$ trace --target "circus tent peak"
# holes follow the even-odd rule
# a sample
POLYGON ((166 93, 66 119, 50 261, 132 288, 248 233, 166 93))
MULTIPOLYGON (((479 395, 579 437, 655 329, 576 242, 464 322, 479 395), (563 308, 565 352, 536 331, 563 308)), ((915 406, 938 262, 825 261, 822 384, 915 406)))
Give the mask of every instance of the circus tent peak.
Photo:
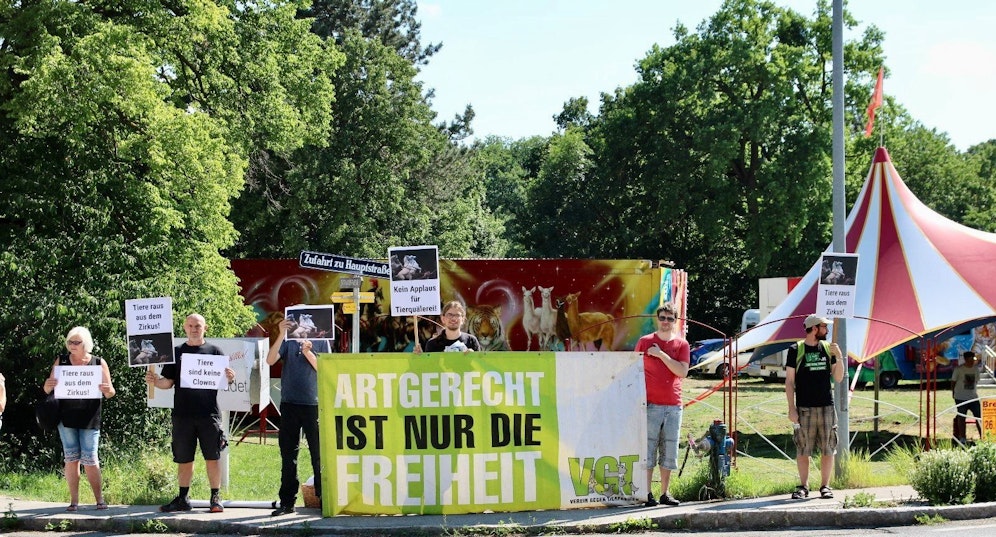
MULTIPOLYGON (((854 317, 847 322, 847 349, 849 356, 862 361, 906 341, 977 320, 996 316, 996 278, 989 276, 996 263, 996 234, 982 232, 951 221, 923 204, 907 187, 896 170, 886 149, 880 146, 876 151, 867 178, 846 220, 845 234, 846 252, 859 255, 854 294, 854 317)), ((819 258, 781 304, 756 327, 737 338, 739 351, 768 347, 781 347, 804 337, 802 318, 815 311, 821 262, 819 258)))

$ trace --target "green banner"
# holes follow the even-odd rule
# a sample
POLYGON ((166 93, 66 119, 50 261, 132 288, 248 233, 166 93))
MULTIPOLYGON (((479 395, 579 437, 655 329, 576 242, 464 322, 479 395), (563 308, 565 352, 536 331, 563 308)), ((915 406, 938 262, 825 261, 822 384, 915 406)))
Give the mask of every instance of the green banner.
POLYGON ((319 387, 324 516, 351 514, 439 514, 556 509, 562 505, 558 474, 559 440, 556 385, 556 361, 553 353, 490 352, 480 353, 390 354, 321 354, 319 360, 319 387))

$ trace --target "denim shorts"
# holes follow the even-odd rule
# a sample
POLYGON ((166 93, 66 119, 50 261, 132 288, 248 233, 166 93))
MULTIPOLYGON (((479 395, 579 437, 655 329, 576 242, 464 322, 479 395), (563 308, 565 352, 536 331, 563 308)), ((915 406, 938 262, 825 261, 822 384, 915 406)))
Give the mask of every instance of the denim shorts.
POLYGON ((647 403, 647 468, 651 469, 654 465, 673 470, 678 469, 678 457, 679 439, 682 417, 682 406, 658 405, 647 403))
POLYGON ((81 462, 85 466, 99 466, 98 448, 100 435, 100 429, 85 429, 69 428, 60 423, 58 429, 63 447, 65 463, 81 462))

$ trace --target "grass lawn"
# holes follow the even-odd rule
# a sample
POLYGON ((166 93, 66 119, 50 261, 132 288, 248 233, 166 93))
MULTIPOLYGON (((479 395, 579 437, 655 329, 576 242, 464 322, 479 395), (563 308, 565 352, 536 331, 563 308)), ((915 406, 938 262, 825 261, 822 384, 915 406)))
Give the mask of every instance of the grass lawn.
MULTIPOLYGON (((904 382, 897 389, 880 391, 877 408, 872 388, 854 391, 849 406, 850 452, 846 479, 834 481, 837 487, 866 487, 906 483, 903 467, 909 462, 909 451, 919 451, 921 430, 920 411, 922 396, 918 383, 904 382)), ((735 424, 738 454, 731 489, 742 485, 746 496, 786 493, 794 489, 797 481, 791 425, 787 418, 787 404, 782 383, 767 383, 760 379, 743 377, 739 380, 736 400, 737 416, 735 424)), ((683 435, 694 434, 697 438, 704 435, 714 420, 723 418, 725 388, 687 407, 683 419, 683 435)), ((939 447, 948 446, 951 440, 950 419, 953 414, 943 412, 954 403, 947 388, 937 391, 939 447)), ((700 396, 717 385, 719 379, 692 377, 683 382, 684 395, 687 401, 700 396)), ((815 456, 809 477, 818 479, 818 460, 815 456)))
MULTIPOLYGON (((797 477, 783 385, 766 383, 758 379, 742 378, 738 387, 736 428, 738 440, 736 466, 726 488, 732 495, 748 497, 787 493, 795 488, 797 477)), ((907 482, 900 468, 904 453, 919 445, 921 393, 916 383, 902 383, 899 388, 881 391, 876 429, 872 390, 854 392, 850 407, 851 455, 846 482, 835 482, 836 488, 878 486, 907 482), (902 447, 898 459, 895 454, 896 446, 902 447)), ((136 504, 156 504, 168 502, 176 493, 176 468, 167 449, 148 453, 138 461, 116 458, 113 450, 103 446, 101 452, 107 500, 113 503, 136 504)), ((263 444, 257 435, 249 434, 242 443, 234 442, 243 435, 234 433, 230 449, 229 488, 222 493, 224 498, 247 500, 275 500, 279 486, 280 456, 275 435, 270 435, 263 444)), ((60 470, 28 475, 1 475, 0 486, 5 493, 24 498, 51 500, 69 499, 60 470)), ((717 391, 703 400, 687 407, 683 419, 683 439, 689 433, 701 438, 715 419, 722 419, 723 391, 717 391)), ((705 471, 706 460, 691 455, 680 477, 676 476, 672 489, 680 498, 691 499, 697 497, 695 474, 705 471)), ((203 462, 198 455, 191 491, 192 498, 207 499, 208 487, 203 462)), ((719 381, 692 377, 683 383, 686 401, 698 397, 719 381)), ((311 474, 308 451, 303 441, 298 465, 302 482, 311 474)), ((950 440, 950 413, 939 416, 941 445, 950 440)), ((942 411, 953 404, 948 390, 938 391, 938 407, 942 411)), ((92 496, 85 482, 81 483, 81 502, 93 503, 92 496)), ((683 441, 678 464, 685 458, 683 441)), ((815 465, 810 477, 819 476, 815 465)))

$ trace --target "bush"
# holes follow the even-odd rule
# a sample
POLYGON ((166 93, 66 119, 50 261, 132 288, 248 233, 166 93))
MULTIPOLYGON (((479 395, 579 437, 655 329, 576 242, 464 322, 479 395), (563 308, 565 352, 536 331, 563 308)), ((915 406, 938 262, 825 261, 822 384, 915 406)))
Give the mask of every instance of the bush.
POLYGON ((972 447, 969 452, 971 456, 971 468, 975 476, 975 502, 989 502, 996 501, 996 443, 990 442, 982 442, 972 447))
POLYGON ((951 504, 970 503, 974 498, 976 482, 972 466, 972 454, 963 450, 947 450, 937 449, 922 454, 916 467, 911 474, 910 484, 917 491, 920 496, 934 504, 951 504))

